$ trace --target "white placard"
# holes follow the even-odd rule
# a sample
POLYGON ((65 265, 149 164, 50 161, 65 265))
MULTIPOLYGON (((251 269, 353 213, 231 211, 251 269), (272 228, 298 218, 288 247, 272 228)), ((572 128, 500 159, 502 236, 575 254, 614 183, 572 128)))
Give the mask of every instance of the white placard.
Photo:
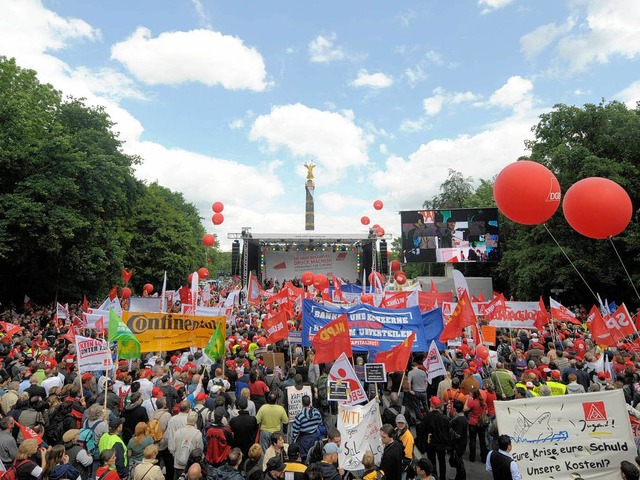
POLYGON ((361 461, 364 453, 368 450, 373 451, 375 463, 379 465, 382 456, 383 448, 380 437, 381 417, 377 400, 373 399, 366 404, 349 406, 340 404, 337 419, 337 428, 340 432, 342 440, 341 445, 342 451, 339 455, 339 467, 349 471, 364 470, 361 461))

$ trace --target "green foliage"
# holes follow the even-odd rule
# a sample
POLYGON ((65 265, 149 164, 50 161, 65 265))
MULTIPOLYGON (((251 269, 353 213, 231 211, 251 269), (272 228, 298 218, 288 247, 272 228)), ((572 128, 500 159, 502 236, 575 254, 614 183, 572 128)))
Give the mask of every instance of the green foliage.
POLYGON ((463 174, 452 169, 449 169, 448 177, 440 186, 440 193, 433 197, 431 201, 425 201, 422 208, 433 209, 439 209, 462 208, 466 198, 470 196, 473 192, 473 177, 464 177, 463 174))

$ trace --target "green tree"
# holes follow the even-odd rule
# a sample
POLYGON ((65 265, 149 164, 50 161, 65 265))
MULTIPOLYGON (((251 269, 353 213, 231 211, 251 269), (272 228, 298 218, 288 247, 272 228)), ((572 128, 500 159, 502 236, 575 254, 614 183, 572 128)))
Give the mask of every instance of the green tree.
POLYGON ((464 205, 465 199, 473 193, 473 177, 464 177, 464 174, 449 168, 448 178, 440 185, 440 193, 436 195, 429 202, 428 200, 423 203, 423 208, 432 209, 441 209, 460 208, 464 205))

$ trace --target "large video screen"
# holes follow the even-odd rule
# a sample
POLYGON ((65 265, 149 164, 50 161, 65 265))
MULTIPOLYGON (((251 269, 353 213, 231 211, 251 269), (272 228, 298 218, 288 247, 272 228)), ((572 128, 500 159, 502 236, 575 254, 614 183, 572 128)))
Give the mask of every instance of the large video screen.
POLYGON ((401 216, 403 258, 405 262, 424 262, 435 263, 458 262, 495 262, 499 260, 498 240, 499 236, 497 208, 474 209, 424 210, 400 212, 401 216))

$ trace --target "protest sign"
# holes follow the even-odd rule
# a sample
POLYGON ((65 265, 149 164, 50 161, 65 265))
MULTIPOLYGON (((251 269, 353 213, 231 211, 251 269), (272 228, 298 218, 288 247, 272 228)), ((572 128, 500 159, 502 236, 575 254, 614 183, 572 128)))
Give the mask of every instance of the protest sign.
POLYGON ((223 336, 226 329, 226 316, 207 317, 176 314, 169 314, 149 312, 125 312, 123 314, 123 320, 140 343, 141 352, 169 351, 193 347, 202 348, 206 346, 218 324, 223 323, 223 336))
POLYGON ((76 334, 75 339, 76 350, 78 358, 79 372, 87 372, 108 369, 111 365, 111 353, 105 341, 82 336, 76 334))
POLYGON ((327 397, 329 401, 335 401, 344 402, 349 400, 349 387, 348 383, 339 380, 337 381, 328 380, 327 387, 327 397))
POLYGON ((329 373, 329 380, 334 381, 339 381, 347 385, 348 398, 345 400, 345 404, 355 404, 367 401, 367 396, 354 370, 345 353, 342 353, 333 365, 329 373))
POLYGON ((381 363, 368 363, 364 365, 365 382, 378 383, 387 383, 387 378, 385 368, 385 364, 381 363))
POLYGON ((290 386, 286 388, 287 394, 287 400, 289 420, 291 423, 297 415, 303 408, 302 404, 302 400, 303 396, 308 395, 312 400, 313 398, 311 388, 309 385, 305 385, 299 390, 294 386, 290 386))
POLYGON ((380 437, 381 419, 378 402, 375 398, 365 405, 347 406, 340 404, 337 419, 337 429, 341 432, 342 442, 342 451, 339 455, 338 461, 341 468, 350 471, 363 470, 361 459, 366 450, 370 450, 374 455, 375 463, 379 465, 382 456, 383 448, 380 437))
POLYGON ((509 435, 512 439, 512 457, 518 462, 523 479, 542 479, 569 480, 579 476, 587 479, 594 478, 611 480, 620 478, 619 466, 621 461, 635 458, 635 444, 622 390, 582 394, 529 398, 504 402, 495 402, 497 423, 500 433, 509 435))
POLYGON ((489 325, 482 325, 481 328, 483 340, 485 345, 492 346, 496 346, 496 327, 489 325))

